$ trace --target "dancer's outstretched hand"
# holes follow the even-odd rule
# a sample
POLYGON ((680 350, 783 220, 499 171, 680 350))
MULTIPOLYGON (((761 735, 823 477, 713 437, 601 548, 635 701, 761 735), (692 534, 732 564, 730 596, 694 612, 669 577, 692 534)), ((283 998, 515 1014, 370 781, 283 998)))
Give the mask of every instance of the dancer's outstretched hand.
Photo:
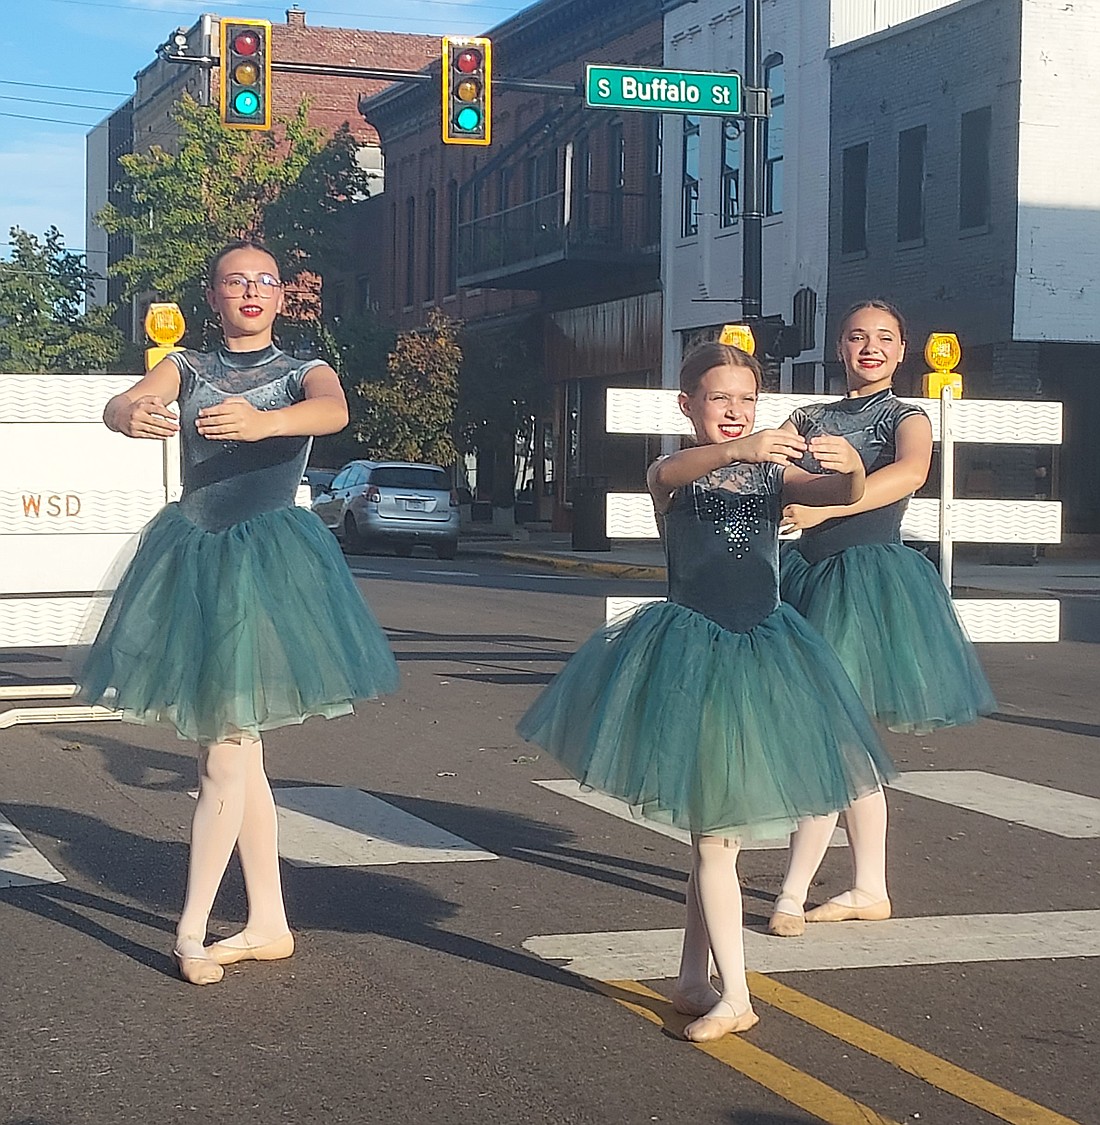
POLYGON ((147 395, 127 404, 124 395, 111 403, 113 415, 112 426, 127 437, 166 440, 177 433, 179 426, 177 418, 160 396, 147 395))
POLYGON ((779 528, 780 534, 789 534, 795 531, 805 531, 817 526, 829 518, 831 513, 826 508, 797 504, 788 504, 783 509, 779 528))
POLYGON ((859 455, 851 444, 842 437, 834 435, 821 435, 809 439, 809 451, 824 470, 847 474, 858 471, 861 466, 859 455))
POLYGON ((255 442, 270 436, 270 420, 265 412, 257 409, 246 398, 232 397, 224 400, 219 404, 200 410, 196 422, 198 432, 205 438, 218 441, 236 441, 255 442))
POLYGON ((730 442, 731 452, 731 462, 765 463, 772 462, 785 466, 797 462, 807 449, 807 441, 800 434, 783 429, 764 429, 730 442))

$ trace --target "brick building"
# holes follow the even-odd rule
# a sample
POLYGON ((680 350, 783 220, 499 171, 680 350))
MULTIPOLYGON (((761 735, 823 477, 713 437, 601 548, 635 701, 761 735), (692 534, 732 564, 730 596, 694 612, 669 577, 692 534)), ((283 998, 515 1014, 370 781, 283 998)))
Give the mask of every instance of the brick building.
MULTIPOLYGON (((405 329, 421 324, 434 306, 463 321, 487 348, 497 348, 506 395, 508 366, 519 363, 512 345, 521 337, 541 371, 541 391, 518 463, 532 468, 515 483, 531 485, 534 516, 568 527, 575 497, 601 487, 636 488, 653 451, 645 439, 604 434, 604 390, 611 385, 660 385, 661 299, 659 288, 660 116, 585 109, 581 96, 494 90, 492 147, 443 146, 439 84, 397 86, 360 102, 361 115, 379 131, 386 160, 386 195, 371 202, 382 247, 370 282, 381 312, 405 329)), ((542 0, 491 30, 495 77, 580 84, 586 62, 662 65, 661 0, 542 0)), ((480 449, 477 492, 507 506, 516 459, 504 434, 493 457, 480 449)))
MULTIPOLYGON (((830 50, 831 84, 828 334, 834 337, 843 308, 870 291, 890 296, 910 316, 915 353, 931 329, 956 331, 962 344, 967 397, 1050 398, 1065 402, 1065 439, 1050 477, 1069 533, 1100 533, 1100 449, 1094 437, 1100 418, 1100 189, 1085 153, 1093 150, 1100 99, 1093 76, 1095 51, 1100 44, 1100 12, 1095 5, 1068 5, 1058 0, 924 0, 922 11, 887 28, 864 27, 830 50)), ((1048 453, 990 448, 969 466, 969 495, 1025 496, 1051 487, 1034 476, 1048 453)), ((906 366, 915 376, 923 369, 916 355, 906 366)))
MULTIPOLYGON (((158 58, 135 75, 135 94, 87 136, 87 245, 91 265, 100 273, 130 250, 122 239, 109 236, 94 223, 94 216, 107 201, 118 178, 117 157, 123 153, 145 151, 155 145, 173 153, 179 136, 170 112, 185 92, 201 105, 218 104, 220 71, 166 62, 158 58)), ((417 71, 438 54, 439 37, 308 25, 306 11, 295 5, 286 11, 286 22, 272 27, 272 58, 276 61, 295 61, 336 66, 370 66, 417 71)), ((272 84, 273 119, 293 115, 304 97, 310 98, 309 123, 331 133, 346 122, 362 145, 358 159, 372 179, 372 193, 381 193, 385 184, 378 134, 355 110, 360 94, 386 89, 386 81, 275 72, 272 84)), ((184 31, 188 53, 194 56, 217 56, 219 48, 219 16, 207 13, 184 31)), ((137 340, 142 339, 140 308, 133 308, 122 327, 137 340)), ((118 299, 117 283, 102 282, 95 293, 96 304, 118 299)), ((359 268, 349 263, 349 278, 333 279, 333 285, 354 288, 359 268)))

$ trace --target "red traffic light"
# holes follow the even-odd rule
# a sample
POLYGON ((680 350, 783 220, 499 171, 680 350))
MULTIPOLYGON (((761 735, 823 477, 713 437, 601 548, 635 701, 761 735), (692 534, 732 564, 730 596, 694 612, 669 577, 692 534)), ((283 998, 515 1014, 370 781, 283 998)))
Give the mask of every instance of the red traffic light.
POLYGON ((492 42, 486 37, 444 36, 442 42, 441 92, 442 96, 442 139, 445 144, 489 145, 491 128, 492 58, 492 42))
POLYGON ((270 128, 272 115, 271 80, 272 53, 271 48, 271 24, 264 20, 223 18, 220 22, 220 46, 219 59, 220 81, 220 115, 223 126, 233 129, 265 130, 270 128))
POLYGON ((467 48, 457 55, 455 64, 457 69, 463 73, 469 74, 474 72, 481 67, 482 59, 481 53, 475 49, 467 48))
POLYGON ((244 31, 237 35, 232 42, 232 49, 237 55, 248 56, 255 54, 258 50, 260 45, 259 37, 255 32, 249 31, 244 31))

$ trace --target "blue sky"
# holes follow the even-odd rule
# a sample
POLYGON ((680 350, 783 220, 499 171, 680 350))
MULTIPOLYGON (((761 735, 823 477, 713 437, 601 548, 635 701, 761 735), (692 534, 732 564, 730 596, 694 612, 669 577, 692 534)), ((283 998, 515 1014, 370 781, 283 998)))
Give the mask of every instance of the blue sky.
MULTIPOLYGON (((60 229, 69 248, 84 249, 84 158, 86 133, 133 91, 133 75, 155 58, 155 48, 178 26, 190 26, 203 11, 283 22, 289 4, 231 0, 203 3, 192 0, 0 0, 0 183, 0 257, 8 256, 8 230, 13 224, 40 236, 52 224, 60 229)), ((374 0, 298 0, 311 25, 339 26, 427 34, 478 34, 487 30, 528 6, 531 0, 404 0, 399 4, 374 0)))

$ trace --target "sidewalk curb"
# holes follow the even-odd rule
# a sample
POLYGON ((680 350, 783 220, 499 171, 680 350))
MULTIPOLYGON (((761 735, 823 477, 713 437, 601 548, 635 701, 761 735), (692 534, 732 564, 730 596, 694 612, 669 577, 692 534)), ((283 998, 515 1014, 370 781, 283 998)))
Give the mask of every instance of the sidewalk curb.
POLYGON ((619 563, 594 559, 590 561, 546 554, 530 550, 515 550, 504 547, 480 546, 473 547, 463 543, 461 550, 465 553, 547 567, 554 570, 569 571, 627 579, 664 581, 666 577, 666 568, 641 564, 619 563))
MULTIPOLYGON (((528 549, 511 549, 506 546, 475 545, 463 544, 462 553, 543 566, 553 570, 634 580, 665 581, 668 576, 665 567, 642 564, 620 563, 596 559, 588 560, 543 553, 528 549)), ((1061 600, 1065 597, 1042 592, 1025 590, 1013 591, 987 588, 967 583, 954 586, 953 593, 955 597, 1006 600, 1014 599, 1061 600)))

